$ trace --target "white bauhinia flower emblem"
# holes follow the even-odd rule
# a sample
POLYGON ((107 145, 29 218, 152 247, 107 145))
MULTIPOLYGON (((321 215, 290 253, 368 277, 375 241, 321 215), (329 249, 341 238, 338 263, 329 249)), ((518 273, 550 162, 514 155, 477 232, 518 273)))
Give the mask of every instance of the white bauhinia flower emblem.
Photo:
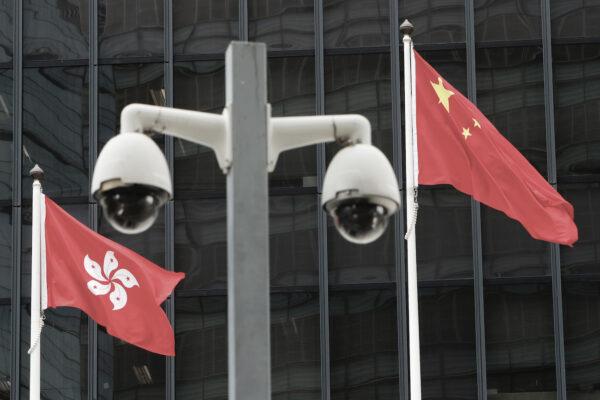
POLYGON ((109 296, 110 299, 113 304, 113 310, 119 310, 126 306, 127 300, 127 293, 125 288, 139 287, 139 283, 130 271, 124 268, 119 269, 119 265, 113 251, 107 251, 104 258, 103 268, 101 269, 99 264, 93 260, 87 255, 84 258, 84 267, 87 272, 93 279, 87 282, 88 289, 96 296, 107 294, 113 289, 109 296))

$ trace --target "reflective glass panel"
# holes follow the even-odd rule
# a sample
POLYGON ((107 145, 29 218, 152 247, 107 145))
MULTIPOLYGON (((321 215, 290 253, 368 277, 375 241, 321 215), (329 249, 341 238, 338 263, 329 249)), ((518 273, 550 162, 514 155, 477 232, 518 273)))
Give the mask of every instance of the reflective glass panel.
POLYGON ((186 278, 180 282, 176 290, 180 291, 192 289, 220 289, 225 290, 227 286, 227 281, 226 212, 226 203, 224 199, 188 199, 184 200, 177 198, 174 203, 175 225, 175 270, 186 273, 186 278))
POLYGON ((541 11, 540 2, 535 0, 475 0, 475 36, 477 42, 508 41, 534 39, 541 39, 541 11))
MULTIPOLYGON (((88 348, 87 344, 88 320, 84 313, 74 308, 62 307, 58 309, 50 309, 45 311, 46 318, 43 333, 43 340, 41 350, 41 398, 48 400, 87 400, 87 356, 88 348)), ((21 380, 20 395, 22 400, 29 399, 29 356, 26 351, 30 346, 30 307, 29 299, 21 304, 21 349, 20 372, 21 380)))
POLYGON ((0 399, 6 400, 10 400, 10 394, 11 382, 10 374, 11 372, 11 345, 12 341, 11 328, 11 305, 4 302, 0 304, 0 399))
POLYGON ((550 1, 551 18, 552 38, 596 37, 600 36, 600 3, 596 0, 569 0, 565 1, 550 1))
POLYGON ((366 245, 357 245, 349 242, 339 234, 330 217, 328 216, 327 244, 329 285, 386 282, 394 282, 395 278, 394 249, 394 231, 390 225, 379 239, 366 245))
POLYGON ((467 287, 419 288, 419 306, 422 386, 422 399, 477 399, 475 336, 474 301, 473 287, 467 287))
POLYGON ((385 0, 323 0, 324 48, 354 48, 363 47, 384 46, 389 43, 389 2, 385 0))
MULTIPOLYGON (((315 111, 315 86, 314 73, 315 69, 313 57, 289 57, 285 58, 273 58, 268 60, 268 100, 272 108, 272 117, 287 116, 314 115, 315 111)), ((316 146, 312 145, 284 152, 279 156, 275 170, 269 175, 270 187, 316 187, 316 146)))
POLYGON ((12 198, 12 186, 13 138, 13 85, 13 75, 12 70, 0 70, 0 201, 10 201, 12 198))
POLYGON ((271 286, 318 286, 318 252, 317 229, 317 213, 321 212, 318 203, 317 196, 307 195, 297 196, 271 196, 269 204, 270 222, 269 230, 270 238, 270 268, 271 286))
POLYGON ((229 42, 238 38, 238 21, 239 3, 235 0, 173 0, 173 21, 174 51, 176 55, 201 54, 211 53, 216 54, 223 54, 229 42))
POLYGON ((13 49, 13 10, 14 0, 0 0, 0 63, 8 63, 12 61, 13 49))
POLYGON ((418 277, 420 281, 447 279, 468 278, 473 276, 472 242, 471 233, 471 205, 470 198, 450 187, 421 187, 418 194, 419 210, 419 217, 416 226, 418 277))
POLYGON ((395 293, 392 289, 379 290, 329 291, 329 297, 331 380, 331 398, 335 400, 357 400, 361 399, 380 400, 399 399, 398 380, 398 367, 396 305, 395 293))
POLYGON ((89 190, 88 161, 88 67, 56 67, 54 68, 25 68, 23 72, 23 136, 22 197, 30 200, 32 180, 28 173, 36 162, 45 169, 44 193, 57 200, 61 198, 78 198, 78 201, 86 201, 89 190))
MULTIPOLYGON (((220 61, 207 61, 203 62, 195 62, 177 63, 174 67, 174 106, 179 108, 216 113, 221 113, 225 104, 225 78, 224 63, 220 61)), ((218 165, 213 151, 207 147, 194 144, 184 140, 175 139, 174 152, 174 190, 177 198, 193 198, 213 192, 225 193, 225 177, 218 165)))
POLYGON ((415 31, 412 35, 413 40, 418 44, 431 43, 438 43, 465 42, 465 2, 461 0, 399 0, 399 6, 400 24, 406 18, 414 25, 415 31))
POLYGON ((540 283, 536 284, 519 284, 485 285, 485 322, 487 361, 487 394, 499 398, 533 398, 556 399, 556 385, 553 322, 553 305, 551 283, 540 283))
POLYGON ((314 12, 312 0, 249 0, 248 5, 248 17, 249 41, 265 42, 270 50, 286 50, 309 49, 314 48, 314 12))
POLYGON ((482 244, 484 273, 487 278, 494 278, 524 276, 538 276, 550 274, 550 263, 547 242, 533 239, 520 223, 511 219, 501 212, 482 205, 481 209, 482 227, 482 244))
POLYGON ((226 399, 228 391, 227 330, 227 296, 205 296, 203 297, 177 297, 175 304, 175 336, 176 340, 175 377, 176 382, 175 386, 176 400, 218 399, 226 399))
MULTIPOLYGON (((98 130, 99 152, 107 140, 119 132, 120 128, 120 115, 123 108, 129 103, 141 103, 161 106, 165 105, 164 83, 163 85, 164 64, 127 64, 103 65, 99 67, 98 76, 98 130)), ((159 143, 163 143, 164 137, 160 135, 155 138, 159 143)))
MULTIPOLYGON (((392 160, 392 132, 390 72, 390 60, 388 54, 368 54, 364 55, 351 55, 329 56, 325 57, 324 73, 325 97, 325 114, 358 113, 369 119, 372 130, 372 143, 385 153, 388 159, 392 160)), ((336 145, 327 145, 329 160, 340 147, 336 145)))
POLYGON ((148 352, 108 335, 102 327, 98 333, 98 398, 106 400, 157 400, 165 398, 165 358, 156 354, 148 352))
POLYGON ((88 59, 88 20, 88 0, 28 0, 23 2, 23 56, 26 61, 46 60, 88 59))
POLYGON ((557 171, 559 183, 573 178, 600 174, 600 142, 598 132, 600 124, 600 114, 597 110, 600 106, 600 44, 586 44, 584 45, 567 45, 553 46, 553 62, 556 144, 557 171))
POLYGON ((579 238, 574 247, 562 246, 560 250, 561 264, 561 270, 563 274, 573 275, 590 274, 600 274, 600 182, 597 183, 581 184, 559 184, 559 192, 573 205, 575 212, 575 222, 577 226, 579 234, 579 238))
POLYGON ((598 351, 598 344, 600 340, 600 283, 597 278, 585 278, 585 280, 567 280, 562 283, 565 345, 565 358, 567 393, 568 399, 594 399, 600 397, 600 355, 598 351))
MULTIPOLYGON (((178 286, 177 291, 183 291, 193 289, 227 289, 226 203, 224 199, 175 200, 175 269, 186 273, 186 278, 178 286)), ((306 286, 318 284, 318 252, 316 223, 318 206, 316 196, 308 195, 298 196, 271 196, 270 201, 270 273, 272 286, 306 286)))
POLYGON ((12 227, 13 223, 12 208, 8 205, 3 205, 0 209, 0 305, 5 304, 9 304, 11 300, 11 288, 13 264, 12 257, 12 227))
POLYGON ((129 57, 162 56, 164 51, 164 1, 148 0, 98 0, 98 30, 99 58, 118 58, 129 57))
POLYGON ((271 293, 271 312, 270 316, 271 326, 271 365, 272 373, 271 382, 273 399, 279 400, 294 399, 317 400, 321 399, 320 338, 319 330, 320 326, 318 287, 311 292, 283 293, 271 293))

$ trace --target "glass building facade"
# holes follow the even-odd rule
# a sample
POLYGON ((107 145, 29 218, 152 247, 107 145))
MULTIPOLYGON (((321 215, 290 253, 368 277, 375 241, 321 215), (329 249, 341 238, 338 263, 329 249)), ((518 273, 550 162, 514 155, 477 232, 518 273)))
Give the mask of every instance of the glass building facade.
MULTIPOLYGON (((360 112, 372 122, 374 143, 384 151, 402 177, 403 93, 399 23, 407 17, 415 24, 414 45, 437 70, 478 105, 493 123, 574 206, 581 239, 572 249, 532 240, 519 224, 446 186, 420 188, 417 236, 423 399, 600 399, 600 267, 600 197, 600 0, 0 0, 0 399, 28 399, 28 371, 31 228, 31 179, 27 173, 35 161, 45 169, 44 192, 82 222, 168 268, 188 274, 164 306, 175 329, 177 357, 168 358, 151 354, 112 337, 77 309, 48 310, 42 343, 42 395, 44 399, 225 399, 227 395, 227 324, 225 179, 208 149, 167 137, 156 137, 174 171, 174 195, 151 230, 137 236, 122 236, 107 225, 89 191, 91 173, 99 150, 119 129, 119 113, 127 103, 138 102, 219 113, 224 105, 224 50, 231 39, 267 42, 269 91, 274 116, 360 112)), ((283 154, 270 180, 272 393, 276 400, 371 400, 408 399, 408 367, 404 219, 399 215, 382 238, 368 246, 355 246, 341 239, 319 206, 322 178, 337 145, 320 145, 283 154)))

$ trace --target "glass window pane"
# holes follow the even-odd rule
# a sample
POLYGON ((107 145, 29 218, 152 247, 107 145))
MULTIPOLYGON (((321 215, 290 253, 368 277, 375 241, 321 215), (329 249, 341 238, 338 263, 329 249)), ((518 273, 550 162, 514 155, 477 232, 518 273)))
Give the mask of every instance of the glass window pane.
POLYGON ((416 44, 433 43, 438 43, 465 42, 465 2, 462 0, 446 0, 442 1, 432 0, 399 0, 399 6, 400 24, 405 18, 412 22, 415 28, 412 38, 416 44))
MULTIPOLYGON (((123 108, 129 103, 141 103, 161 106, 165 104, 163 76, 164 72, 164 66, 161 62, 157 64, 129 64, 103 65, 99 67, 98 78, 99 103, 98 108, 98 132, 99 150, 113 136, 120 131, 120 115, 123 108)), ((159 142, 163 142, 164 138, 160 135, 155 138, 159 142)))
POLYGON ((563 281, 563 302, 565 345, 565 358, 567 393, 569 399, 592 399, 600 397, 600 356, 597 350, 600 339, 600 282, 596 279, 585 278, 586 281, 563 281))
POLYGON ((482 238, 483 266, 485 277, 490 278, 524 276, 537 276, 550 275, 550 263, 548 251, 548 244, 544 241, 533 239, 520 223, 511 219, 501 212, 482 205, 481 209, 482 227, 482 238))
POLYGON ((11 326, 11 308, 10 304, 4 303, 0 303, 0 398, 10 400, 10 392, 11 384, 16 384, 11 381, 10 372, 11 374, 11 345, 12 341, 11 326))
POLYGON ((325 48, 351 48, 381 46, 389 45, 389 2, 385 0, 323 0, 324 44, 325 48))
POLYGON ((553 305, 551 284, 537 284, 485 285, 485 313, 487 364, 487 390, 489 395, 495 394, 500 398, 515 398, 519 393, 523 396, 541 396, 545 399, 556 399, 556 384, 553 324, 553 305))
MULTIPOLYGON (((186 278, 177 287, 178 292, 193 289, 227 289, 226 203, 225 199, 203 199, 185 200, 177 199, 175 203, 175 269, 186 273, 186 278)), ((270 198, 270 273, 272 286, 309 286, 318 284, 318 250, 316 225, 318 208, 316 196, 304 195, 302 196, 275 196, 270 198)))
POLYGON ((272 286, 305 286, 318 285, 318 252, 317 229, 317 213, 321 212, 316 196, 309 195, 301 196, 270 196, 270 224, 269 228, 270 240, 270 274, 272 286))
POLYGON ((248 20, 249 40, 267 43, 268 50, 287 50, 310 49, 314 48, 314 12, 312 0, 249 0, 248 5, 248 20))
POLYGON ((176 310, 175 334, 176 338, 175 379, 176 400, 215 399, 226 399, 228 391, 227 330, 227 296, 206 296, 204 297, 177 297, 175 304, 176 310))
MULTIPOLYGON (((285 116, 315 115, 315 82, 314 77, 315 69, 313 57, 288 57, 286 58, 273 58, 268 60, 268 100, 272 107, 272 116, 285 116)), ((270 187, 316 187, 316 146, 308 146, 284 152, 279 156, 275 170, 269 175, 270 187)))
POLYGON ((162 56, 164 52, 164 1, 146 0, 98 0, 98 30, 99 58, 111 58, 157 56, 162 56))
POLYGON ((550 2, 551 17, 552 37, 557 38, 600 37, 600 3, 596 0, 570 0, 568 1, 554 1, 550 2))
POLYGON ((0 201, 10 201, 12 198, 12 173, 13 151, 12 147, 13 133, 13 98, 12 94, 13 90, 13 75, 12 70, 0 70, 0 201))
MULTIPOLYGON (((174 67, 174 106, 179 108, 216 113, 221 113, 225 104, 225 74, 223 61, 196 62, 176 63, 174 67)), ((202 194, 218 192, 225 194, 225 177, 218 165, 213 151, 207 147, 176 139, 174 149, 174 189, 176 198, 193 198, 202 194)))
POLYGON ((471 203, 469 197, 449 187, 420 187, 419 192, 419 217, 416 226, 418 273, 419 281, 446 279, 469 278, 473 276, 472 242, 471 231, 471 203))
POLYGON ((173 0, 173 21, 174 51, 176 55, 203 54, 223 54, 229 42, 238 38, 238 22, 239 4, 237 0, 173 0))
POLYGON ((541 39, 541 13, 540 2, 536 0, 475 0, 475 36, 477 42, 508 41, 534 39, 541 39))
POLYGON ((575 212, 575 222, 578 228, 579 234, 579 239, 573 247, 562 246, 560 250, 561 264, 561 270, 563 274, 600 274, 600 183, 593 183, 591 184, 559 184, 559 190, 564 197, 568 201, 573 205, 575 212))
MULTIPOLYGON (((356 113, 365 116, 371 123, 373 144, 385 153, 388 159, 392 160, 392 132, 390 72, 390 59, 388 54, 370 54, 366 55, 353 55, 331 56, 325 57, 324 75, 325 93, 325 114, 333 114, 356 113)), ((340 147, 336 145, 327 145, 329 159, 340 147)))
POLYGON ((318 289, 315 287, 313 292, 281 293, 271 293, 271 364, 272 372, 271 383, 273 400, 293 399, 314 400, 321 400, 320 335, 319 300, 318 289))
POLYGON ((600 126, 600 114, 597 110, 600 106, 600 44, 586 44, 584 45, 569 45, 553 46, 553 64, 555 97, 556 152, 558 180, 562 182, 571 177, 600 174, 600 144, 598 133, 598 126, 600 126))
POLYGON ((473 287, 469 287, 419 288, 419 307, 421 358, 422 388, 422 399, 477 399, 474 303, 473 287))
POLYGON ((175 225, 175 270, 187 273, 185 279, 181 281, 176 290, 181 291, 192 289, 227 289, 227 282, 226 211, 226 203, 224 199, 184 199, 177 197, 174 203, 175 225))
POLYGON ((0 63, 9 63, 12 61, 13 49, 13 10, 14 0, 0 0, 0 63))
POLYGON ((546 177, 546 137, 542 53, 541 47, 515 47, 509 48, 478 49, 476 54, 477 58, 477 105, 493 124, 528 160, 542 175, 546 177))
POLYGON ((88 59, 88 5, 89 1, 85 0, 29 0, 23 2, 23 56, 26 61, 46 60, 88 59))
MULTIPOLYGON (((66 308, 50 309, 45 311, 46 318, 43 333, 43 344, 41 348, 41 398, 49 400, 85 400, 87 396, 87 366, 88 320, 85 314, 76 309, 66 308)), ((29 399, 29 356, 26 352, 30 345, 30 305, 28 299, 21 309, 21 350, 20 369, 21 382, 20 393, 21 399, 29 399)))
POLYGON ((391 289, 363 291, 329 291, 331 379, 331 400, 395 400, 399 398, 398 381, 398 367, 396 305, 395 292, 391 289))
POLYGON ((56 199, 69 197, 87 201, 89 189, 88 156, 88 67, 56 67, 54 68, 25 68, 23 79, 23 168, 22 172, 23 198, 30 199, 32 182, 29 171, 36 162, 45 170, 44 193, 56 199))
POLYGON ((0 305, 5 304, 9 304, 11 300, 12 272, 13 268, 12 253, 12 209, 9 205, 0 206, 0 305))
POLYGON ((165 399, 165 357, 149 352, 124 342, 107 334, 103 328, 98 332, 98 398, 105 400, 132 400, 165 399))

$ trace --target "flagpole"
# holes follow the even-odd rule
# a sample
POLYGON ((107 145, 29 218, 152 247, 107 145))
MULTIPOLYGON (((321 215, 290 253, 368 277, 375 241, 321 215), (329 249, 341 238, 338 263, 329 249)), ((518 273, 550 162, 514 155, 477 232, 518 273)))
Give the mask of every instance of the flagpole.
POLYGON ((41 351, 41 339, 40 337, 42 324, 41 315, 41 203, 42 199, 41 192, 41 181, 43 177, 43 170, 36 164, 29 174, 33 177, 32 194, 32 254, 31 277, 31 297, 30 354, 30 400, 40 400, 40 373, 41 351))
POLYGON ((408 316, 410 371, 410 400, 421 400, 420 342, 419 335, 418 294, 416 254, 416 233, 413 224, 415 223, 417 206, 416 197, 417 182, 415 182, 415 157, 413 144, 414 128, 413 113, 414 107, 413 103, 412 50, 412 42, 411 35, 414 29, 412 24, 406 19, 399 28, 403 34, 404 65, 405 135, 406 204, 407 216, 407 233, 406 237, 407 245, 408 316))

